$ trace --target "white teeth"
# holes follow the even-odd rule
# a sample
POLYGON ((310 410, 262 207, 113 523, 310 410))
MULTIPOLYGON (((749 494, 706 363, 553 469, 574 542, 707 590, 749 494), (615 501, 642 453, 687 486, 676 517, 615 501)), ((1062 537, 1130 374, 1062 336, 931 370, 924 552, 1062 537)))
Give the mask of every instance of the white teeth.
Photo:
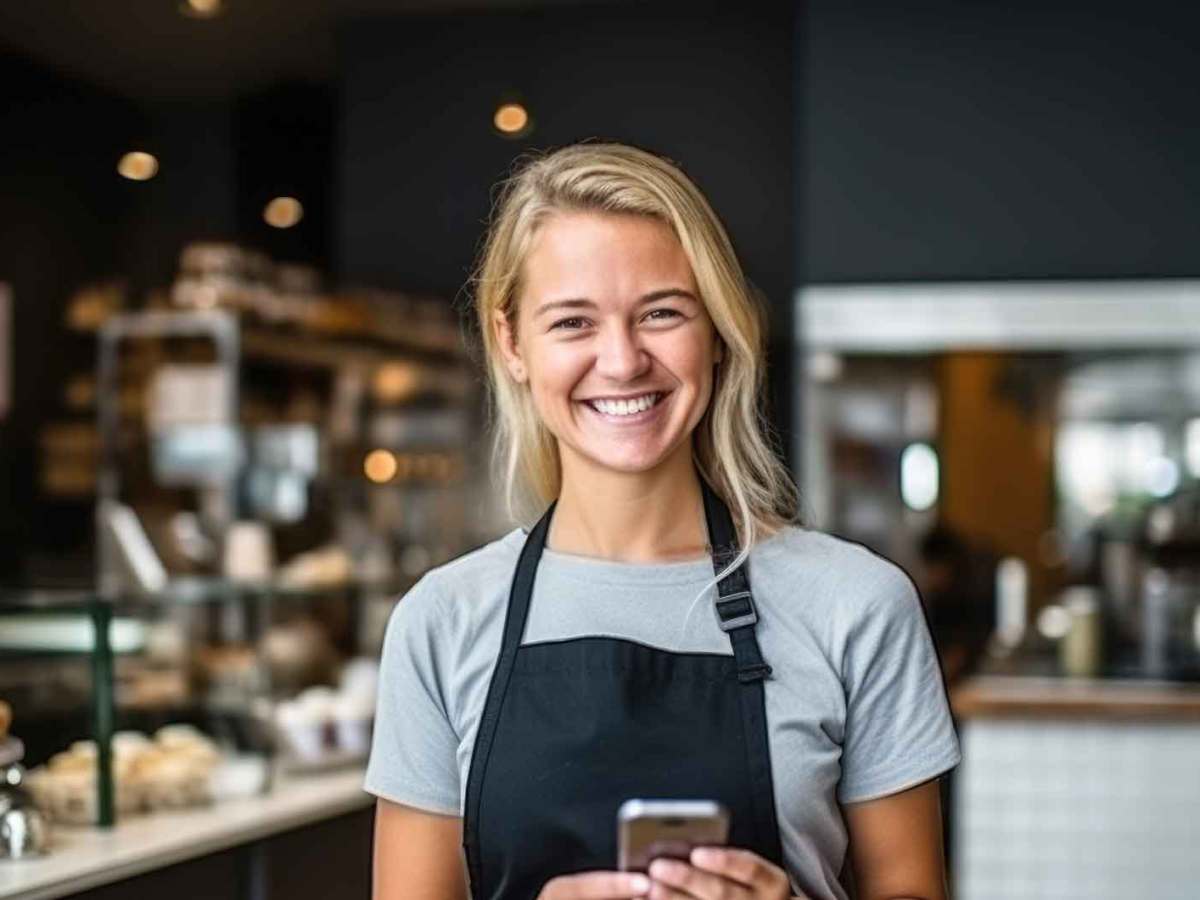
POLYGON ((662 396, 662 393, 653 393, 630 400, 596 400, 590 401, 592 406, 604 414, 618 416, 625 416, 646 410, 655 405, 662 396))

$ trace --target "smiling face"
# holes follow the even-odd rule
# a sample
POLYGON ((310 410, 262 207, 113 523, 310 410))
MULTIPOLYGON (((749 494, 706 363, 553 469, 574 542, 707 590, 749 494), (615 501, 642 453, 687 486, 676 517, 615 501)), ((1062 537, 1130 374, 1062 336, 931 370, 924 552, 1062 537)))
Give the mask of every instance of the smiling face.
POLYGON ((698 292, 689 262, 671 228, 658 220, 642 216, 571 212, 552 215, 538 231, 524 265, 515 336, 502 313, 494 321, 498 343, 511 376, 528 387, 541 420, 556 437, 564 476, 596 468, 627 473, 649 472, 673 463, 690 463, 692 432, 703 416, 712 394, 714 363, 720 359, 720 342, 698 292))

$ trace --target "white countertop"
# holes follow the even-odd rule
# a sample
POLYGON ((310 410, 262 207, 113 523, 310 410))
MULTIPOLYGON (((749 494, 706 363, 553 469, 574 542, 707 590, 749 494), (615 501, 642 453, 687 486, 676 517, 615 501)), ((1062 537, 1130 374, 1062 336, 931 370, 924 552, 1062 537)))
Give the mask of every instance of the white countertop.
POLYGON ((53 827, 53 850, 46 856, 16 860, 0 859, 0 898, 16 900, 50 900, 194 858, 369 806, 375 799, 362 790, 363 768, 356 768, 325 774, 279 779, 270 794, 175 812, 161 812, 130 817, 111 829, 53 827))

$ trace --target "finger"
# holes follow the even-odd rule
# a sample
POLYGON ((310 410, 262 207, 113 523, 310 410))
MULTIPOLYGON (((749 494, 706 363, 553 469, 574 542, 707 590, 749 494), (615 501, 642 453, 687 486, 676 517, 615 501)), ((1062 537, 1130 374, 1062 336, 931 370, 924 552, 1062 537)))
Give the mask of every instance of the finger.
POLYGON ((695 895, 675 889, 661 882, 653 882, 651 890, 647 896, 646 900, 698 900, 695 895))
POLYGON ((752 851, 738 848, 700 847, 692 850, 690 861, 694 867, 730 879, 743 885, 758 889, 775 889, 789 886, 787 875, 782 869, 752 851))
POLYGON ((644 897, 651 888, 651 880, 645 874, 602 871, 596 871, 556 877, 545 885, 540 895, 541 900, 625 900, 629 898, 644 897))
POLYGON ((654 860, 649 867, 649 874, 656 884, 650 893, 651 900, 665 900, 685 897, 697 900, 749 900, 751 895, 744 886, 722 876, 697 868, 679 860, 660 858, 654 860), (662 891, 655 893, 661 887, 662 891))

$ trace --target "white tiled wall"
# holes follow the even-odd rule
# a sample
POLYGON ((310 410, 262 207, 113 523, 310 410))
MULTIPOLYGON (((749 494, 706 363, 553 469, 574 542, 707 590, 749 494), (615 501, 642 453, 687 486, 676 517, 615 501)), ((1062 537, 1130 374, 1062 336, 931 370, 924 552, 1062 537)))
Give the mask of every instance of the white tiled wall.
POLYGON ((954 804, 954 878, 957 900, 1200 900, 1200 724, 1085 721, 1069 722, 980 718, 960 722, 964 758, 956 777, 954 804))

